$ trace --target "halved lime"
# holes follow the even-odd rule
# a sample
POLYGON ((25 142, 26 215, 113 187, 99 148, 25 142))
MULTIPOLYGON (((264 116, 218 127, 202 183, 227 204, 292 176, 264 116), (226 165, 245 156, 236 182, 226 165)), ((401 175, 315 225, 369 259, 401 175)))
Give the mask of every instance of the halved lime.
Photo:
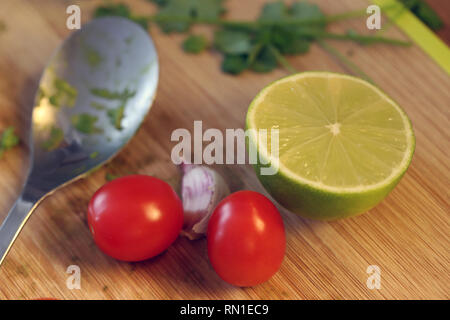
POLYGON ((248 111, 246 121, 247 129, 251 129, 249 136, 249 150, 257 149, 259 157, 258 163, 254 166, 259 179, 271 195, 282 205, 291 211, 307 217, 327 220, 351 216, 365 212, 379 203, 397 184, 407 169, 411 161, 415 146, 415 139, 411 123, 406 114, 395 102, 375 86, 361 79, 346 75, 324 72, 306 72, 293 75, 277 81, 264 88, 251 104, 248 111), (279 129, 278 155, 274 152, 276 145, 271 140, 271 135, 267 134, 267 141, 258 137, 261 133, 260 129, 265 129, 270 133, 272 129, 279 129), (260 174, 264 163, 270 163, 276 170, 274 175, 260 174))

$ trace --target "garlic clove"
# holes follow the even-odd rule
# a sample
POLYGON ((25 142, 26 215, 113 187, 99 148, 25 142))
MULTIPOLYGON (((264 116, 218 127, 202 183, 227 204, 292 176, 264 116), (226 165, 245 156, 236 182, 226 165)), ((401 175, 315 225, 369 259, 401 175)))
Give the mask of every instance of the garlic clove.
POLYGON ((230 193, 230 191, 224 179, 214 170, 205 166, 182 163, 181 167, 183 174, 181 186, 182 199, 184 211, 184 224, 182 234, 192 240, 200 238, 206 234, 209 219, 218 203, 230 193))

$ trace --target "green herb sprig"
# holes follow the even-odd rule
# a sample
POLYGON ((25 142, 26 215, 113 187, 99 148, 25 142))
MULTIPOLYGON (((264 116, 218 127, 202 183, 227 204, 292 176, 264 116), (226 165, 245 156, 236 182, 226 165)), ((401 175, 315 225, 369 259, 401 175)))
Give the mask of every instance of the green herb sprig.
POLYGON ((238 74, 246 70, 251 70, 255 72, 269 72, 280 65, 290 72, 295 72, 295 68, 290 64, 286 56, 303 54, 309 51, 310 46, 313 42, 330 39, 354 42, 365 45, 380 43, 399 46, 406 46, 411 43, 400 40, 384 37, 378 35, 372 36, 362 35, 353 31, 342 34, 329 32, 325 30, 329 24, 334 22, 366 15, 366 10, 351 11, 336 15, 325 16, 318 6, 304 1, 296 1, 289 6, 282 1, 266 3, 263 7, 259 18, 254 21, 225 20, 222 15, 226 11, 223 5, 224 0, 146 0, 158 5, 159 11, 151 16, 134 16, 125 4, 109 4, 100 7, 95 11, 94 16, 110 15, 118 15, 126 17, 134 21, 145 22, 142 26, 146 28, 148 23, 157 23, 163 32, 189 32, 191 25, 202 24, 211 25, 215 27, 214 37, 211 46, 203 35, 190 34, 183 43, 182 48, 189 53, 199 53, 210 47, 220 52, 223 56, 221 67, 223 71, 232 74, 238 74))
POLYGON ((15 128, 11 126, 6 129, 2 134, 0 140, 0 158, 2 158, 4 152, 18 145, 19 141, 19 137, 15 134, 15 128))

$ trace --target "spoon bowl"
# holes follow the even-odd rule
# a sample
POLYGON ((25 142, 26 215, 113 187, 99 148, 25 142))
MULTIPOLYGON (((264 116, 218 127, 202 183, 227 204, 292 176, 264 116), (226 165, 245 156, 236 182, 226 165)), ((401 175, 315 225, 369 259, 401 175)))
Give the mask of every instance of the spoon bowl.
POLYGON ((70 36, 56 52, 45 69, 40 81, 32 116, 31 151, 31 164, 30 171, 21 195, 0 227, 0 265, 29 216, 44 198, 59 188, 87 174, 100 166, 117 154, 134 135, 150 109, 156 93, 159 71, 158 57, 153 43, 148 34, 138 25, 126 19, 117 17, 107 17, 94 20, 70 36))

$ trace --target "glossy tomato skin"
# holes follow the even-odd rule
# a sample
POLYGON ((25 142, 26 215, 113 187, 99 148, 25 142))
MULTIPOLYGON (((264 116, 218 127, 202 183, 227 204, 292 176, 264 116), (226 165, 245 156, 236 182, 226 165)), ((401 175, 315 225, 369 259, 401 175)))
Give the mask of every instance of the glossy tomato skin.
POLYGON ((150 176, 140 175, 132 175, 116 179, 104 185, 93 195, 88 208, 88 224, 97 246, 105 253, 116 259, 126 261, 141 261, 154 257, 168 248, 176 239, 181 230, 183 223, 183 210, 181 201, 170 185, 159 179, 150 176))
POLYGON ((219 276, 228 283, 238 286, 244 287, 257 285, 268 280, 280 269, 285 253, 286 240, 283 221, 277 209, 270 200, 261 194, 253 191, 240 191, 230 195, 220 202, 210 218, 207 231, 208 255, 212 265, 219 276))

